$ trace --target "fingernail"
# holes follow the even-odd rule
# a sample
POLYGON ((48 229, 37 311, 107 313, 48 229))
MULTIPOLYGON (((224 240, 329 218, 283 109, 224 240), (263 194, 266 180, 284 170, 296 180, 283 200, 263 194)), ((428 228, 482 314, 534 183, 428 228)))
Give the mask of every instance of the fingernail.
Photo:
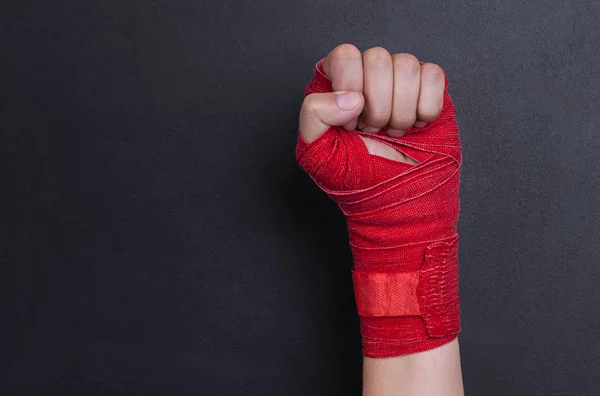
POLYGON ((427 122, 421 121, 416 121, 414 124, 415 127, 420 128, 425 126, 426 124, 427 126, 427 122))
POLYGON ((356 92, 349 92, 343 91, 336 94, 336 103, 339 108, 343 110, 351 110, 355 108, 358 104, 360 100, 360 95, 356 92))
POLYGON ((388 128, 386 131, 389 136, 396 137, 400 137, 404 135, 406 131, 402 130, 388 128))
POLYGON ((363 132, 368 133, 376 133, 380 131, 382 129, 380 128, 370 127, 366 127, 362 129, 363 132))
POLYGON ((352 131, 357 129, 358 119, 359 118, 355 118, 355 119, 347 124, 346 124, 342 127, 347 130, 351 130, 352 131))

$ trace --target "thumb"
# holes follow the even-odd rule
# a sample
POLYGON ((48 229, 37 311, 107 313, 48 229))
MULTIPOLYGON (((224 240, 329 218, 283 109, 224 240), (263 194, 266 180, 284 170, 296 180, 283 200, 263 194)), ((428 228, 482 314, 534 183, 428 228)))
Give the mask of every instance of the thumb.
POLYGON ((341 126, 348 123, 359 116, 364 106, 364 98, 362 93, 355 91, 337 91, 339 92, 319 93, 311 94, 305 97, 300 113, 299 128, 301 136, 306 143, 311 143, 315 140, 332 126, 341 126))

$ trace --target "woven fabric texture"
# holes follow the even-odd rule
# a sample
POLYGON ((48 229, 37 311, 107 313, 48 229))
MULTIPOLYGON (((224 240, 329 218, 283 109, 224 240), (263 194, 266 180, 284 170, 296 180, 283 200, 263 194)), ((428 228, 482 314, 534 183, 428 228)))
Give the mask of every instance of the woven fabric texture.
MULTIPOLYGON (((447 89, 449 83, 446 78, 443 107, 439 118, 422 128, 412 128, 399 138, 389 137, 383 129, 376 134, 345 130, 341 127, 332 127, 308 145, 299 134, 296 155, 298 163, 312 178, 318 186, 337 202, 346 217, 351 248, 354 260, 353 279, 365 356, 376 357, 398 356, 432 349, 454 340, 460 330, 460 318, 458 284, 458 236, 456 228, 460 208, 459 193, 461 158, 461 147, 455 109, 447 89), (419 164, 413 165, 394 161, 370 154, 359 135, 378 140, 415 159, 419 164)), ((322 58, 316 65, 313 77, 305 90, 305 95, 333 91, 331 82, 324 72, 322 58)))

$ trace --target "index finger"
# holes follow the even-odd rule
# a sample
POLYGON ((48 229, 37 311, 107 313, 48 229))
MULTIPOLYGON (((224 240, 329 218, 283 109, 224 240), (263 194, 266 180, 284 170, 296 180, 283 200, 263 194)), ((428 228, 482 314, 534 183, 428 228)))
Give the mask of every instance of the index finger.
MULTIPOLYGON (((354 91, 363 92, 363 77, 362 54, 356 47, 350 44, 342 44, 331 51, 325 60, 323 66, 324 71, 332 82, 332 87, 333 91, 354 91)), ((357 128, 358 118, 342 126, 348 130, 353 130, 357 128)))

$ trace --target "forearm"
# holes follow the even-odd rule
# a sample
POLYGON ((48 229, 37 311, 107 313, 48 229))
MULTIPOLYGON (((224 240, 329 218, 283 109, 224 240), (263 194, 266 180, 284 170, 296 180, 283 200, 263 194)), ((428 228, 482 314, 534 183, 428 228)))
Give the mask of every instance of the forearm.
POLYGON ((374 358, 364 357, 363 368, 363 396, 464 396, 461 369, 458 338, 453 341, 440 347, 431 350, 403 356, 388 358, 374 358))
POLYGON ((357 309, 360 318, 364 360, 364 396, 423 395, 448 396, 463 395, 457 335, 460 331, 460 305, 458 277, 458 243, 457 222, 460 208, 459 189, 462 154, 455 108, 446 89, 448 82, 440 66, 420 62, 410 54, 390 54, 382 48, 373 48, 362 53, 353 45, 341 45, 316 64, 313 77, 305 90, 305 99, 300 113, 299 132, 296 156, 298 163, 329 196, 336 201, 346 217, 354 264, 352 273, 357 309))

